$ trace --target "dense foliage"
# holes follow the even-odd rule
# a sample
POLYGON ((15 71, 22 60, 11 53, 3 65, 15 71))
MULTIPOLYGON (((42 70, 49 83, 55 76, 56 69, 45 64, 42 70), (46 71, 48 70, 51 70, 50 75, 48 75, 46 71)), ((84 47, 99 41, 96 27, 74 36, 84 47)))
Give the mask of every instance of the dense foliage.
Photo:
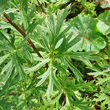
POLYGON ((49 0, 0 0, 0 110, 110 110, 110 44, 110 13, 109 8, 110 4, 105 2, 101 4, 91 0, 49 0))

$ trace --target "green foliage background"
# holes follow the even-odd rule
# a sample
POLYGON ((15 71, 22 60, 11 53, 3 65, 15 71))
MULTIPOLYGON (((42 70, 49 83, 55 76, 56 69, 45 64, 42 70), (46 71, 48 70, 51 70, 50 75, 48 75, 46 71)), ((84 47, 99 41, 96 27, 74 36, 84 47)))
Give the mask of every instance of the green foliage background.
POLYGON ((97 7, 98 7, 94 1, 78 0, 74 1, 70 0, 9 0, 0 0, 0 110, 98 110, 96 109, 105 110, 110 110, 110 44, 110 12, 109 10, 105 12, 104 9, 101 9, 101 14, 97 7), (5 12, 16 25, 21 28, 22 31, 26 33, 26 36, 23 37, 20 33, 10 22, 6 22, 6 18, 3 13, 5 12), (37 55, 35 50, 31 49, 32 45, 28 43, 30 38, 37 49, 41 56, 37 55))

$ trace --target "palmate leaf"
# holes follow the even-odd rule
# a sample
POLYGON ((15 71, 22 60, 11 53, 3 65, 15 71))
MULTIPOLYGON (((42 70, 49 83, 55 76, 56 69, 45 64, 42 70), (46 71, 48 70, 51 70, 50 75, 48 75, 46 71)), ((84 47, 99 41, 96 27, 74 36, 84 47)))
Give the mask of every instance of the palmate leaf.
POLYGON ((49 20, 47 22, 47 28, 48 26, 51 33, 50 37, 49 35, 50 39, 49 37, 50 46, 51 44, 54 48, 55 46, 59 39, 60 40, 62 36, 63 38, 62 33, 63 35, 66 30, 67 32, 67 29, 63 30, 65 31, 61 33, 59 37, 59 34, 60 32, 64 21, 68 14, 68 9, 69 5, 65 10, 62 11, 64 12, 57 13, 57 19, 56 21, 56 16, 54 15, 50 15, 49 20))
MULTIPOLYGON (((70 29, 72 25, 71 26, 67 26, 66 30, 65 27, 63 30, 63 24, 65 19, 68 14, 68 6, 66 9, 62 11, 57 14, 57 19, 54 13, 54 15, 51 14, 47 20, 46 18, 46 23, 47 27, 43 26, 36 27, 39 28, 36 30, 38 30, 32 38, 34 40, 35 40, 37 45, 41 47, 40 48, 46 49, 49 53, 51 49, 53 51, 58 41, 63 38, 66 32, 70 29)), ((60 49, 59 47, 60 51, 64 50, 62 49, 64 42, 63 43, 60 47, 60 49)))
POLYGON ((73 24, 74 33, 77 33, 75 34, 80 35, 81 40, 72 47, 71 50, 78 51, 76 50, 83 51, 81 50, 92 51, 98 51, 102 49, 106 46, 106 43, 99 32, 97 28, 98 19, 97 21, 97 19, 86 16, 78 15, 80 16, 77 16, 74 20, 74 26, 73 24))
POLYGON ((98 16, 98 18, 99 22, 98 22, 97 26, 100 31, 101 32, 105 35, 106 35, 110 34, 110 21, 109 23, 110 17, 110 11, 107 11, 103 13, 98 16))
POLYGON ((103 13, 98 16, 98 18, 99 20, 104 22, 106 25, 110 26, 110 21, 109 23, 110 15, 110 11, 107 11, 103 13))
MULTIPOLYGON (((103 35, 107 35, 110 34, 110 26, 105 23, 105 20, 104 22, 99 20, 98 24, 97 25, 97 26, 101 33, 102 31, 103 35)), ((99 18, 100 20, 100 15, 99 18)))

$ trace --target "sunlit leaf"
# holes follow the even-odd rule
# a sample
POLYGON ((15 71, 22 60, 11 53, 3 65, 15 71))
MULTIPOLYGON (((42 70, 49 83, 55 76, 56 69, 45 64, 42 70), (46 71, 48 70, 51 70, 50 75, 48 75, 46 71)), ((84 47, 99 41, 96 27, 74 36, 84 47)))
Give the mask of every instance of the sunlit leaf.
POLYGON ((0 65, 8 58, 10 54, 7 54, 1 57, 0 58, 0 65))
POLYGON ((77 16, 74 20, 75 23, 74 23, 73 27, 76 34, 80 35, 80 39, 81 37, 80 41, 75 44, 71 49, 71 50, 78 51, 76 50, 83 51, 81 50, 92 51, 99 51, 99 50, 104 48, 106 46, 106 42, 104 40, 102 36, 99 32, 97 28, 98 19, 97 21, 97 19, 86 16, 78 15, 80 16, 77 16))
POLYGON ((50 59, 45 59, 40 63, 39 63, 35 66, 31 67, 33 68, 29 68, 25 69, 29 72, 33 72, 36 71, 46 64, 46 63, 50 61, 50 59))

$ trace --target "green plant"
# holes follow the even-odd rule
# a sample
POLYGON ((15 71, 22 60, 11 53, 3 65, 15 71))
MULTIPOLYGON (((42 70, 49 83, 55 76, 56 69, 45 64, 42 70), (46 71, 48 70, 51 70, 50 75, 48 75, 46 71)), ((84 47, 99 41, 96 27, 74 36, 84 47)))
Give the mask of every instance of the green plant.
MULTIPOLYGON (((87 15, 80 14, 72 19, 66 20, 69 13, 70 5, 69 5, 64 9, 60 10, 60 5, 56 8, 58 2, 54 3, 49 3, 55 1, 45 1, 25 0, 25 2, 16 0, 12 0, 8 1, 2 1, 3 7, 1 7, 1 13, 3 13, 0 18, 0 83, 0 109, 3 110, 57 110, 89 110, 94 109, 100 105, 102 110, 110 108, 109 97, 109 45, 109 19, 110 11, 103 13, 96 18, 91 17, 87 15), (52 10, 48 11, 50 6, 52 10), (56 7, 52 8, 51 5, 56 7)), ((70 2, 66 0, 61 4, 70 2)))
POLYGON ((77 1, 81 3, 81 7, 83 7, 82 13, 85 14, 89 15, 90 16, 96 16, 96 10, 95 12, 96 6, 96 5, 94 1, 89 2, 86 0, 79 0, 77 1))

